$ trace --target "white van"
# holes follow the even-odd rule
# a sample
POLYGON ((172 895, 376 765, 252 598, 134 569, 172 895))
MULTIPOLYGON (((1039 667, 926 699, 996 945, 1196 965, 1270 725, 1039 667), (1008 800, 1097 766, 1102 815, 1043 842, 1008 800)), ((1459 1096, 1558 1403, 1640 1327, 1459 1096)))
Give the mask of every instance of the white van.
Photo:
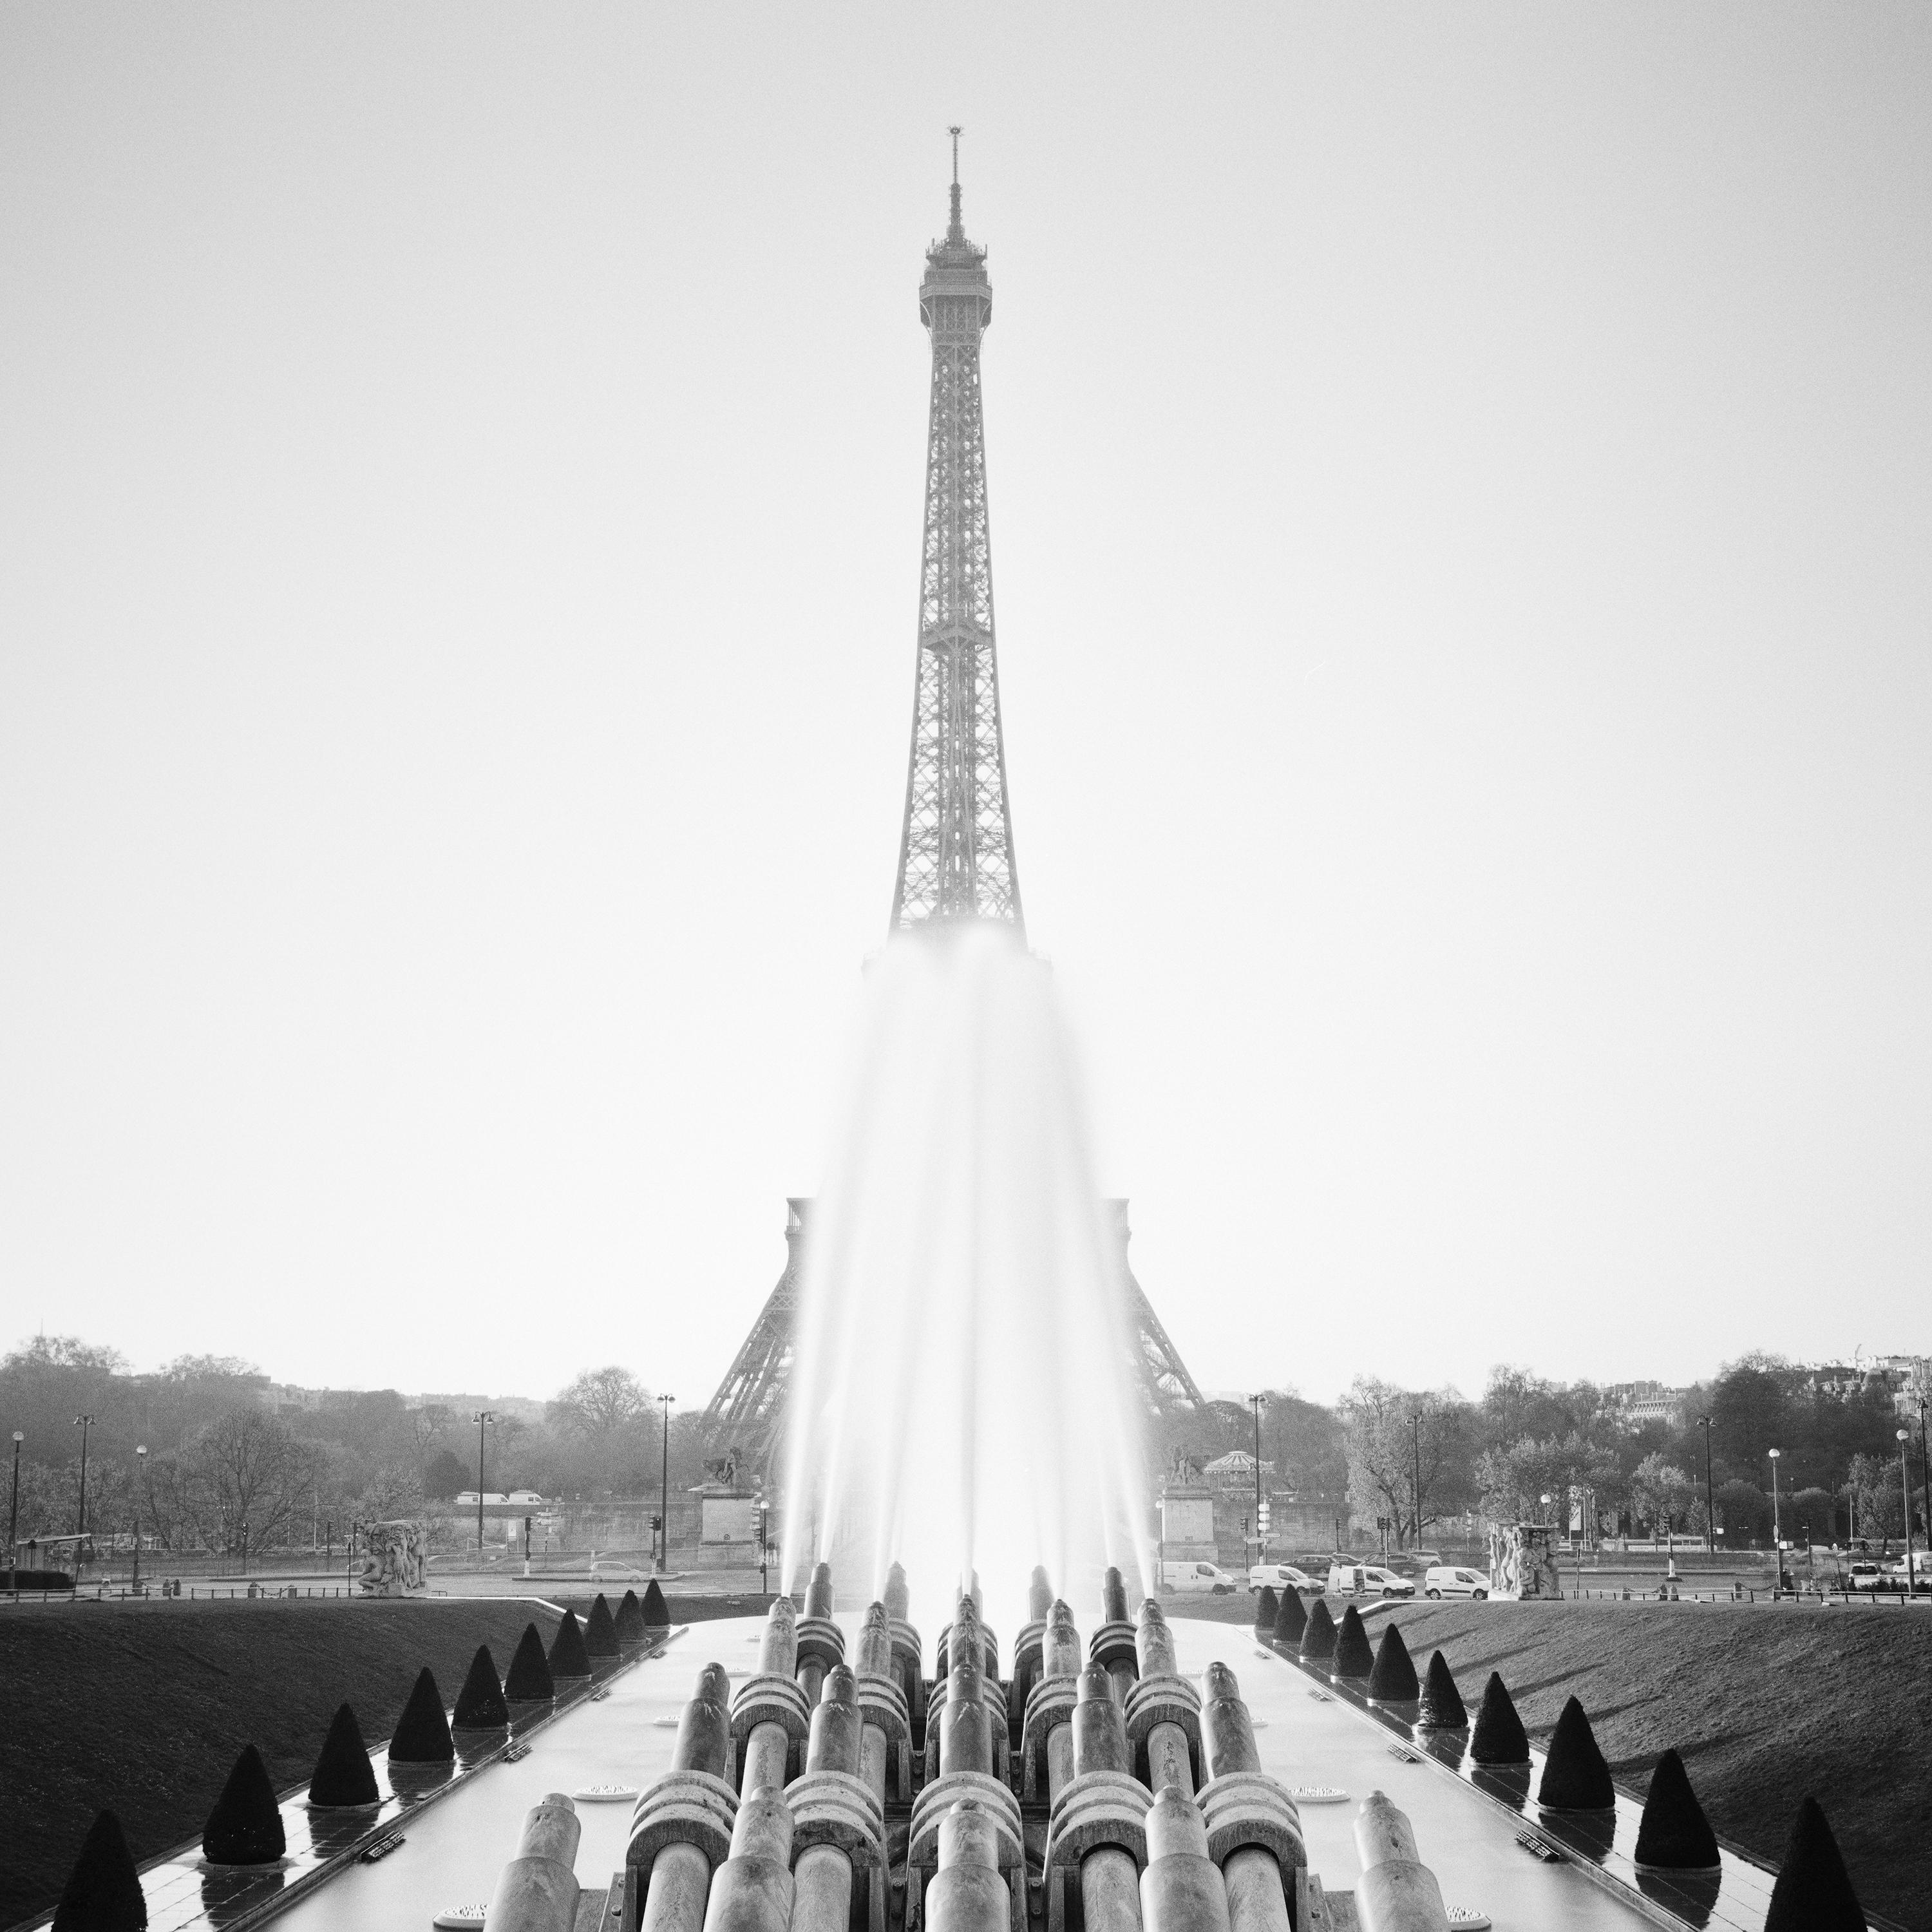
POLYGON ((1476 1600, 1487 1599, 1490 1581, 1486 1574, 1462 1566, 1435 1565, 1427 1569, 1424 1580, 1425 1594, 1431 1599, 1465 1596, 1476 1600))
POLYGON ((1327 1585, 1328 1591, 1341 1595, 1378 1596, 1385 1598, 1412 1598, 1415 1594, 1414 1583, 1378 1566, 1360 1563, 1337 1562, 1331 1564, 1327 1585))
POLYGON ((1162 1581, 1164 1589, 1178 1593, 1231 1594, 1237 1587, 1234 1579, 1213 1564, 1203 1562, 1167 1562, 1162 1565, 1162 1581))
POLYGON ((1322 1585, 1298 1568, 1284 1563, 1269 1562, 1250 1566, 1247 1585, 1251 1593, 1257 1594, 1264 1586, 1274 1588, 1278 1593, 1289 1588, 1304 1594, 1320 1594, 1322 1585))

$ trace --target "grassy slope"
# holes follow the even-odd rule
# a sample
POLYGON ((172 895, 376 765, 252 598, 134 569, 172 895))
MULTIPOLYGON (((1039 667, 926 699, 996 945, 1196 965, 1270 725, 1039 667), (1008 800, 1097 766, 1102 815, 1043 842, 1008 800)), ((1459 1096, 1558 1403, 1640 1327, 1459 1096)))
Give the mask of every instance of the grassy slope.
MULTIPOLYGON (((1416 1604, 1366 1618, 1372 1635, 1387 1613, 1396 1616, 1420 1672, 1433 1648, 1442 1648, 1472 1712, 1490 1670, 1500 1671, 1535 1742, 1545 1742, 1568 1695, 1580 1697, 1618 1784, 1640 1798, 1658 1755, 1676 1748, 1719 1833, 1774 1864, 1793 1814, 1808 1792, 1822 1804, 1865 1905, 1920 1932, 1932 1932, 1932 1904, 1925 1889, 1932 1847, 1932 1616, 1901 1610, 1586 1602, 1583 1604, 1416 1604)), ((1244 1595, 1198 1612, 1248 1624, 1253 1602, 1244 1595)), ((1192 1604, 1169 1614, 1197 1615, 1192 1604)))
MULTIPOLYGON (((138 1860, 197 1835, 239 1748, 255 1742, 278 1790, 307 1780, 336 1705, 347 1698, 372 1745, 388 1737, 421 1666, 429 1664, 447 1702, 453 1701, 478 1644, 487 1642, 502 1671, 526 1624, 534 1618, 548 1643, 557 1619, 534 1604, 478 1598, 425 1601, 172 1602, 9 1606, 0 1612, 0 1684, 6 1687, 0 1748, 0 1927, 51 1909, 96 1810, 115 1809, 138 1860)), ((677 1622, 734 1612, 710 1601, 671 1600, 677 1622)), ((550 1599, 586 1612, 588 1600, 557 1596, 550 1599)))

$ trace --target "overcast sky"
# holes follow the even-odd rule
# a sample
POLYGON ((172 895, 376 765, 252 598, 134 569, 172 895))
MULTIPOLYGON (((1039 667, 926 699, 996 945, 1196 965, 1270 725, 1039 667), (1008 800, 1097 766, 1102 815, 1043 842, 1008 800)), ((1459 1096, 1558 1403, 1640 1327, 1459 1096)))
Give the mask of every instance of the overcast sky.
POLYGON ((909 731, 928 356, 915 290, 946 211, 946 124, 962 122, 966 218, 995 289, 984 365, 1007 761, 1028 925, 1081 1028, 1106 1184, 1132 1198, 1138 1274, 1202 1384, 1292 1384, 1327 1399, 1359 1372, 1474 1391, 1502 1359, 1563 1377, 1689 1378, 1753 1346, 1808 1356, 1932 1346, 1932 11, 1892 6, 431 6, 5 5, 0 128, 0 1348, 42 1327, 118 1346, 140 1366, 188 1351, 242 1354, 283 1381, 547 1394, 584 1365, 616 1359, 689 1405, 707 1398, 781 1269, 784 1196, 814 1189, 862 961, 885 935, 909 731))

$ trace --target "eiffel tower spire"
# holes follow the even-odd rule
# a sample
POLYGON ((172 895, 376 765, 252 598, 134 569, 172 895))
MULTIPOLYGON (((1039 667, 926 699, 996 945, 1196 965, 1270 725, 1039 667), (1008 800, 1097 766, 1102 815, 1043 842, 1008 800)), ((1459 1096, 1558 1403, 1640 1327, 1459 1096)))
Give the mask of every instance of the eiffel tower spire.
POLYGON ((932 361, 914 724, 901 851, 890 926, 895 932, 932 920, 979 917, 1009 921, 1024 933, 1005 774, 998 684, 980 362, 980 340, 990 320, 992 298, 982 250, 967 240, 962 220, 956 127, 950 222, 945 237, 930 248, 920 293, 920 317, 932 335, 932 361))

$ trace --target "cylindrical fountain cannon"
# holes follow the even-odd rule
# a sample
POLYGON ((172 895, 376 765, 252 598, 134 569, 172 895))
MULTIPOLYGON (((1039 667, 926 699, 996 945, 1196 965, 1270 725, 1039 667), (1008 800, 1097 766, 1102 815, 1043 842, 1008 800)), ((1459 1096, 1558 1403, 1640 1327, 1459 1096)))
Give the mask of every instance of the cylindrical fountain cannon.
POLYGON ((936 1646, 935 1684, 945 1679, 950 1672, 955 1628, 962 1625, 962 1610, 973 1620, 983 1653, 982 1669, 987 1679, 997 1681, 998 1675, 998 1638, 986 1623, 980 1600, 980 1592, 976 1572, 970 1592, 956 1592, 953 1620, 940 1630, 936 1646))
POLYGON ((1096 1664, 1081 1672, 1072 1724, 1074 1774, 1052 1805, 1045 1851, 1044 1874, 1049 1932, 1064 1932, 1068 1888, 1077 1882, 1087 1932, 1140 1932, 1141 1912, 1138 1874, 1147 1860, 1148 1790, 1131 1774, 1131 1754, 1121 1712, 1114 1698, 1110 1672, 1096 1664))
POLYGON ((712 1878, 702 1932, 788 1932, 796 1892, 790 1864, 794 1828, 789 1808, 781 1791, 769 1786, 752 1792, 742 1801, 734 1822, 729 1856, 712 1878))
POLYGON ((895 1674, 907 1702, 914 1749, 924 1750, 926 1708, 926 1689, 922 1676, 922 1645, 919 1631, 908 1622, 909 1590, 903 1567, 896 1562, 890 1566, 883 1598, 892 1632, 892 1648, 895 1674))
POLYGON ((1004 1780, 1009 1754, 1005 1694, 996 1679, 997 1643, 980 1624, 971 1598, 962 1597, 956 1606, 954 1622, 940 1637, 940 1654, 944 1670, 944 1700, 938 1719, 938 1748, 936 1759, 933 1745, 934 1722, 929 1713, 926 1762, 929 1774, 935 1762, 942 1774, 950 1768, 983 1769, 1004 1780), (954 1726, 971 1722, 966 1714, 974 1708, 984 1714, 983 1725, 974 1721, 971 1739, 956 1748, 968 1753, 955 1763, 950 1739, 954 1726), (982 1736, 988 1757, 983 1765, 979 1758, 982 1736))
POLYGON ((626 1863, 637 1870, 640 1906, 640 1932, 700 1932, 712 1873, 728 1856, 738 1801, 728 1778, 732 1753, 727 1672, 721 1664, 705 1666, 680 1722, 671 1768, 640 1796, 633 1814, 626 1863))
POLYGON ((1138 1672, 1135 1626, 1128 1617, 1125 1584, 1119 1569, 1109 1567, 1104 1574, 1102 1595, 1102 1622, 1089 1640, 1088 1660, 1109 1672, 1115 1702, 1124 1707, 1126 1694, 1138 1672))
POLYGON ((1288 1901, 1307 1860, 1298 1809, 1283 1785, 1262 1770, 1250 1715, 1233 1671, 1216 1662, 1203 1675, 1201 1722, 1202 1752, 1209 1780, 1198 1795, 1210 1858, 1220 1867, 1232 1932, 1288 1932, 1291 1916, 1288 1901))
POLYGON ((913 1795, 910 1711, 895 1667, 892 1624, 885 1604, 877 1601, 868 1608, 855 1649, 862 1723, 860 1774, 882 1806, 890 1790, 897 1802, 909 1803, 913 1795))
POLYGON ((1019 1629, 1014 1640, 1012 1672, 1009 1688, 1009 1724, 1012 1741, 1017 1744, 1022 1733, 1028 1698, 1041 1672, 1046 1622, 1054 1599, 1045 1568, 1036 1565, 1031 1574, 1028 1595, 1028 1622, 1019 1629))
POLYGON ((1018 1802, 1001 1776, 1006 1742, 1004 1695, 986 1678, 983 1636, 970 1597, 962 1597, 956 1608, 944 1705, 928 1716, 927 1781, 914 1803, 908 1839, 906 1932, 918 1932, 926 1880, 937 1866, 939 1826, 954 1804, 970 1798, 982 1806, 994 1821, 998 1868, 1006 1875, 1013 1894, 1010 1917, 1014 1932, 1025 1932, 1024 1838, 1018 1802))
POLYGON ((1072 1721, 1076 1702, 1081 1652, 1070 1608, 1064 1601, 1056 1600, 1051 1606, 1046 1623, 1040 1675, 1028 1698, 1022 1739, 1022 1796, 1032 1801, 1044 1787, 1050 1800, 1056 1800, 1073 1773, 1072 1721))
POLYGON ((1126 1731, 1134 1754, 1134 1766, 1155 1793, 1172 1786, 1191 1798, 1200 1782, 1200 1693, 1194 1684, 1179 1673, 1172 1631, 1156 1600, 1149 1597, 1142 1604, 1136 1643, 1138 1678, 1126 1695, 1126 1731))
POLYGON ((741 1684, 732 1702, 730 1728, 738 1765, 740 1796, 768 1787, 782 1790, 788 1781, 792 1760, 804 1745, 808 1732, 809 1712, 805 1690, 797 1680, 796 1613, 789 1598, 780 1596, 770 1606, 762 1640, 759 1670, 741 1684))
POLYGON ((808 1710, 816 1706, 826 1673, 844 1662, 844 1634, 834 1619, 834 1598, 830 1564, 820 1562, 815 1568, 806 1592, 805 1612, 796 1627, 796 1667, 797 1678, 805 1691, 808 1710))
POLYGON ((1448 1932, 1449 1921, 1437 1880, 1432 1871, 1419 1861, 1414 1834, 1406 1815, 1378 1790, 1364 1802, 1354 1826, 1362 1871, 1356 1892, 1357 1912, 1363 1932, 1448 1932))
POLYGON ((1011 1902, 1010 1888, 999 1872, 999 1828, 992 1814, 976 1801, 968 1798, 954 1803, 939 1822, 937 1843, 938 1870, 926 1892, 926 1909, 932 1932, 1009 1932, 1011 1902))
POLYGON ((549 1793, 526 1814, 515 1855, 500 1874, 483 1920, 485 1932, 572 1932, 579 1897, 574 1866, 581 1829, 572 1801, 563 1793, 549 1793))
POLYGON ((855 1676, 842 1664, 827 1673, 812 1721, 806 1768, 786 1794, 792 1816, 796 1892, 791 1932, 846 1932, 852 1916, 855 1882, 863 1885, 866 1922, 873 1932, 885 1932, 888 1880, 883 1804, 860 1774, 864 1726, 855 1676))
POLYGON ((1156 1792, 1145 1820, 1148 1861, 1138 1883, 1144 1932, 1230 1932, 1229 1902, 1221 1874, 1208 1854, 1208 1834, 1199 1810, 1192 1798, 1178 1785, 1169 1785, 1156 1792))

